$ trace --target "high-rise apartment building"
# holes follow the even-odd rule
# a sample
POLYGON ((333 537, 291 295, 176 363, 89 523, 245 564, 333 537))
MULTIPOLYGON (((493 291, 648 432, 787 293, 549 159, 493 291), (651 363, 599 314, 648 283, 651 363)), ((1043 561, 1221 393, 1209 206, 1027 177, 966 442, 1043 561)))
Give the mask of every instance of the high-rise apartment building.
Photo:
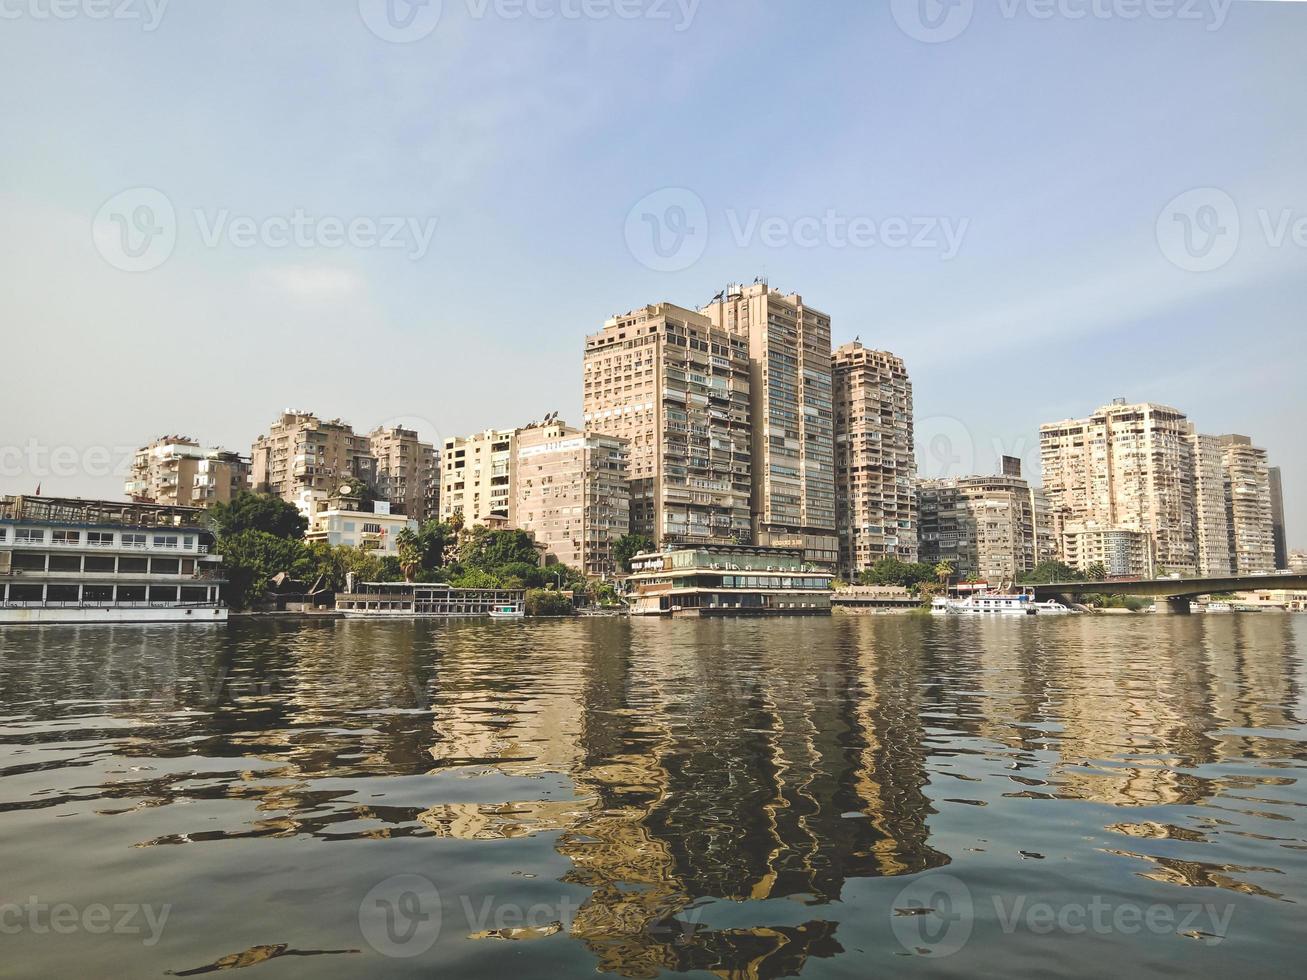
POLYGON ((915 495, 916 467, 914 445, 912 386, 902 359, 890 353, 867 349, 856 341, 839 347, 833 354, 836 481, 836 523, 840 550, 839 569, 850 577, 889 556, 910 562, 918 559, 918 537, 915 495))
POLYGON ((1137 529, 1105 527, 1094 524, 1071 523, 1066 526, 1062 535, 1062 555, 1065 563, 1083 573, 1087 573, 1097 567, 1105 571, 1108 577, 1128 577, 1151 578, 1156 573, 1152 539, 1148 533, 1137 529))
POLYGON ((750 362, 750 407, 752 422, 752 501, 754 542, 760 546, 802 547, 807 560, 834 567, 838 558, 835 505, 834 434, 830 316, 807 306, 799 294, 786 295, 764 283, 729 287, 701 311, 716 325, 748 341, 750 362))
POLYGON ((599 333, 587 337, 584 359, 584 428, 626 439, 630 443, 631 529, 653 539, 659 545, 752 541, 752 488, 749 341, 713 324, 707 316, 667 303, 659 303, 610 319, 599 333))
POLYGON ((1270 467, 1269 472, 1272 518, 1272 529, 1274 544, 1275 566, 1276 570, 1285 570, 1289 569, 1288 558, 1287 533, 1285 521, 1281 471, 1279 467, 1270 467))
POLYGON ((130 476, 124 487, 126 494, 134 501, 173 506, 205 507, 218 502, 230 502, 241 490, 249 488, 250 461, 237 453, 219 449, 204 449, 192 438, 179 436, 165 436, 136 451, 130 476))
POLYGON ((623 438, 595 432, 584 432, 557 421, 550 421, 517 431, 514 487, 516 526, 533 534, 537 543, 562 563, 581 570, 589 577, 602 578, 620 573, 612 549, 618 539, 630 531, 629 443, 623 438))
POLYGON ((946 560, 959 575, 978 578, 993 583, 1012 582, 1035 567, 1051 551, 1053 534, 1048 509, 1037 504, 1038 491, 1017 474, 922 480, 918 485, 919 560, 933 564, 946 560))
POLYGON ((1188 439, 1190 445, 1193 487, 1196 563, 1198 575, 1217 577, 1230 574, 1234 571, 1230 550, 1226 495, 1226 474, 1223 450, 1217 437, 1198 433, 1191 424, 1188 439))
POLYGON ((368 437, 370 450, 376 460, 376 493, 390 503, 392 512, 423 522, 438 518, 440 482, 439 457, 433 445, 421 441, 416 431, 399 427, 382 427, 371 432, 368 437))
POLYGON ((513 480, 515 461, 517 429, 488 430, 465 437, 446 438, 441 457, 441 481, 439 503, 440 520, 447 520, 459 514, 467 527, 499 520, 515 524, 513 480))
POLYGON ((1248 436, 1231 434, 1218 437, 1224 460, 1226 488, 1226 502, 1230 552, 1235 573, 1241 575, 1268 574, 1276 570, 1275 549, 1270 477, 1266 451, 1253 445, 1248 436))
POLYGON ((1061 524, 1145 531, 1152 538, 1157 563, 1168 571, 1192 574, 1197 571, 1193 473, 1188 420, 1178 409, 1150 403, 1128 404, 1121 398, 1086 418, 1041 425, 1041 450, 1044 489, 1061 524))
POLYGON ((338 496, 355 497, 359 486, 375 487, 376 463, 366 436, 356 434, 350 425, 338 419, 323 421, 311 413, 287 409, 265 434, 258 437, 252 448, 252 482, 256 490, 272 494, 297 505, 309 517, 326 507, 331 498, 338 496))

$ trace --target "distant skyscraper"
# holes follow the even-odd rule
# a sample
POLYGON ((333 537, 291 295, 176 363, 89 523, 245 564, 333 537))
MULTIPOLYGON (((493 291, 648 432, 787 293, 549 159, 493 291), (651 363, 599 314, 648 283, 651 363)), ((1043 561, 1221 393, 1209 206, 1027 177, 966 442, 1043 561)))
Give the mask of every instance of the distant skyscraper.
POLYGON ((1197 433, 1190 422, 1188 441, 1190 445, 1193 486, 1196 560, 1198 575, 1217 577, 1231 574, 1234 570, 1230 549, 1225 460, 1221 445, 1216 437, 1197 433))
POLYGON ((310 517, 348 486, 352 495, 359 485, 375 486, 376 464, 366 436, 356 434, 350 425, 338 419, 324 421, 309 412, 287 410, 270 428, 267 434, 259 436, 252 449, 252 482, 256 490, 270 493, 298 506, 310 517))
POLYGON ((919 553, 915 493, 916 470, 914 439, 912 386, 902 359, 890 353, 867 349, 856 341, 839 347, 833 354, 836 468, 836 521, 840 546, 839 569, 850 577, 888 557, 915 562, 919 553))
POLYGON ((1229 528, 1230 551, 1235 571, 1239 575, 1271 573, 1276 568, 1271 484, 1266 450, 1253 446, 1250 437, 1231 434, 1218 437, 1223 453, 1225 472, 1227 517, 1229 528))
POLYGON ((1285 570, 1289 568, 1288 559, 1287 532, 1286 533, 1281 472, 1280 467, 1270 467, 1269 472, 1274 542, 1275 566, 1276 570, 1285 570))
POLYGON ((630 440, 631 530, 651 537, 657 545, 752 541, 752 488, 749 341, 713 324, 707 316, 667 303, 658 303, 609 320, 601 332, 587 337, 584 359, 584 428, 630 440))
POLYGON ((701 311, 716 325, 747 341, 750 361, 750 407, 752 422, 752 509, 754 542, 761 546, 803 547, 806 559, 834 567, 838 557, 836 521, 831 351, 831 322, 829 316, 806 305, 798 294, 786 295, 762 282, 747 286, 732 286, 701 311))
POLYGON ((1193 473, 1188 419, 1177 409, 1151 403, 1129 404, 1119 400, 1088 417, 1041 425, 1043 485, 1060 525, 1144 531, 1153 539, 1156 563, 1169 571, 1192 574, 1197 571, 1193 473))

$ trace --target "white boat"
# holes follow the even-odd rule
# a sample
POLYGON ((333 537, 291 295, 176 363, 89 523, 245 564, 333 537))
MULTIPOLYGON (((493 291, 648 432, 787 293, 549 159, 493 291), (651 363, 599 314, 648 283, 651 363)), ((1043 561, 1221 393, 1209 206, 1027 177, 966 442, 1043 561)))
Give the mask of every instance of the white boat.
POLYGON ((1053 600, 1037 601, 1031 593, 980 593, 958 599, 938 597, 932 602, 931 613, 946 615, 1010 615, 1023 616, 1046 615, 1068 615, 1075 611, 1053 600))
POLYGON ((513 604, 501 605, 493 607, 488 614, 491 619, 502 620, 513 620, 525 618, 525 612, 522 604, 514 603, 513 604))

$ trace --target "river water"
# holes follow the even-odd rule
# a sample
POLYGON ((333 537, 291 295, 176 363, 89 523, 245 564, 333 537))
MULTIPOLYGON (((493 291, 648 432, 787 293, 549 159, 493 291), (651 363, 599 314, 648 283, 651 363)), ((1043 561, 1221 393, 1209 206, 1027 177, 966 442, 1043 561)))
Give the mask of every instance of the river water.
POLYGON ((986 620, 836 616, 830 619, 678 622, 616 619, 506 623, 236 621, 225 627, 56 627, 0 629, 0 976, 163 976, 239 971, 239 978, 392 976, 525 977, 686 975, 703 977, 1032 976, 1299 976, 1307 927, 1306 618, 1274 614, 986 620))

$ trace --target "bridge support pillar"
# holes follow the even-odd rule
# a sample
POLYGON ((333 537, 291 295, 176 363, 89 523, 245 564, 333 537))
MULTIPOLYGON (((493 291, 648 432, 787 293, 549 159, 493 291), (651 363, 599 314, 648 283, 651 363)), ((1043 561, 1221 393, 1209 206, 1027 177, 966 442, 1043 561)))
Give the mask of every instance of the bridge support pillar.
POLYGON ((1187 615, 1191 614, 1190 601, 1188 597, 1181 596, 1179 597, 1164 597, 1158 604, 1158 611, 1169 614, 1182 615, 1187 615))

